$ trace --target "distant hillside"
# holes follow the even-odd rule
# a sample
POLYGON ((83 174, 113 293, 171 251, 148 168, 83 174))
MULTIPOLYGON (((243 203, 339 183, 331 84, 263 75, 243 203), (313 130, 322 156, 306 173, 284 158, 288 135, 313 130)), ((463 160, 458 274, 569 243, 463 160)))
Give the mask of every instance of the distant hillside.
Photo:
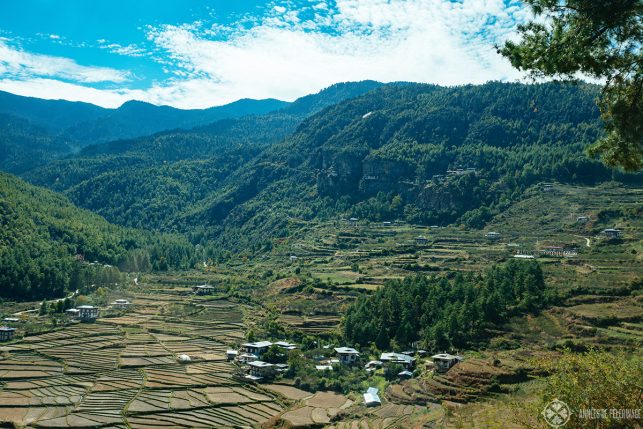
POLYGON ((584 149, 603 133, 595 102, 596 86, 553 83, 534 85, 496 83, 449 88, 419 84, 381 84, 365 82, 336 85, 318 94, 297 100, 286 108, 269 114, 224 120, 194 130, 166 132, 147 137, 87 147, 78 155, 51 163, 23 175, 30 181, 67 194, 75 204, 96 212, 121 225, 189 234, 193 242, 233 249, 269 248, 273 239, 288 234, 288 220, 352 216, 374 220, 400 219, 424 225, 458 223, 478 229, 521 197, 525 188, 544 180, 584 184, 613 180, 640 181, 641 175, 623 175, 586 156, 584 149))
POLYGON ((194 263, 192 259, 192 247, 182 237, 162 236, 112 225, 99 216, 73 206, 66 198, 47 190, 30 185, 11 175, 0 173, 0 264, 0 298, 23 299, 36 299, 46 297, 59 297, 67 291, 119 278, 118 268, 104 266, 103 264, 118 266, 123 270, 144 271, 152 269, 185 268, 194 263), (93 265, 77 261, 79 257, 100 263, 93 265))
POLYGON ((0 114, 0 170, 16 173, 21 173, 34 167, 45 163, 56 157, 69 153, 70 147, 62 141, 53 137, 43 129, 36 127, 26 120, 10 115, 0 114))
POLYGON ((76 204, 97 212, 113 222, 129 226, 168 229, 178 214, 218 189, 220 183, 267 147, 282 140, 292 133, 306 117, 347 98, 358 96, 382 84, 370 81, 334 85, 316 94, 297 100, 284 109, 264 115, 222 120, 190 131, 173 131, 136 139, 118 141, 86 147, 78 155, 62 160, 55 161, 24 175, 31 182, 65 192, 76 204))
POLYGON ((268 246, 275 237, 287 235, 289 220, 345 216, 381 220, 403 219, 410 222, 430 225, 458 222, 477 229, 522 196, 523 189, 540 181, 558 181, 572 183, 593 183, 610 180, 642 180, 640 175, 624 176, 587 157, 583 150, 603 132, 594 100, 597 89, 593 86, 551 83, 538 85, 490 83, 485 85, 445 88, 428 85, 387 86, 328 108, 304 121, 285 142, 271 147, 226 179, 219 190, 184 212, 176 227, 184 231, 200 230, 203 236, 217 240, 223 247, 242 248, 268 246))
POLYGON ((244 99, 226 105, 204 109, 184 110, 166 106, 158 106, 138 101, 130 101, 115 109, 108 109, 85 103, 60 100, 47 100, 20 96, 0 91, 0 114, 7 114, 27 120, 33 125, 41 128, 59 139, 68 141, 77 147, 121 139, 133 138, 172 129, 187 129, 208 124, 222 119, 263 114, 286 107, 289 103, 274 99, 258 100, 244 99))

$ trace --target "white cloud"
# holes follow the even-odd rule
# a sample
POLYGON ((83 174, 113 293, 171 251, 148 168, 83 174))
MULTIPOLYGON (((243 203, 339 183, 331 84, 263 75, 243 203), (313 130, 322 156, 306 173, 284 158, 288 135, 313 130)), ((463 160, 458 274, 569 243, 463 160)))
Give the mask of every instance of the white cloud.
POLYGON ((272 7, 273 14, 250 29, 234 31, 227 40, 210 39, 196 26, 164 26, 150 30, 149 38, 174 61, 177 76, 188 75, 185 80, 175 82, 176 91, 167 91, 166 94, 183 94, 180 100, 167 99, 168 103, 201 107, 228 102, 243 97, 272 97, 290 100, 340 81, 371 79, 387 82, 400 80, 426 82, 448 85, 518 78, 519 74, 495 52, 494 44, 507 38, 512 32, 516 22, 525 18, 525 11, 516 5, 507 6, 502 0, 464 0, 460 2, 441 0, 338 0, 334 6, 321 1, 310 7, 311 18, 302 20, 302 9, 287 9, 288 3, 272 7), (195 94, 186 91, 197 83, 206 86, 195 94), (329 33, 322 30, 329 27, 335 31, 329 33))
POLYGON ((30 53, 9 45, 6 40, 0 40, 0 76, 7 76, 17 79, 30 79, 36 77, 45 77, 69 80, 81 83, 94 83, 107 82, 122 83, 130 80, 130 73, 106 67, 83 66, 68 58, 30 53))
POLYGON ((371 79, 382 81, 412 81, 451 85, 499 80, 512 80, 522 76, 495 52, 494 44, 513 36, 516 23, 527 19, 527 11, 515 0, 493 0, 350 0, 294 2, 278 0, 271 5, 265 17, 245 17, 240 21, 229 25, 215 24, 207 26, 203 22, 146 27, 148 40, 155 48, 148 53, 134 44, 124 46, 99 40, 101 47, 119 55, 146 55, 171 75, 166 81, 153 83, 146 90, 99 90, 79 85, 44 83, 42 77, 71 79, 81 84, 104 81, 125 82, 129 76, 126 72, 110 69, 83 67, 70 60, 50 57, 58 65, 52 70, 51 62, 42 57, 9 48, 0 41, 0 70, 12 67, 11 78, 0 82, 0 88, 19 88, 23 79, 24 91, 43 90, 38 96, 52 98, 58 97, 92 102, 106 106, 113 106, 132 98, 184 108, 199 108, 222 104, 246 97, 291 100, 338 82, 371 79), (29 69, 27 77, 20 79, 20 69, 29 69), (3 48, 14 57, 11 61, 4 61, 6 55, 3 48))
POLYGON ((113 53, 120 55, 134 57, 143 57, 149 54, 145 49, 139 47, 135 44, 123 45, 116 43, 108 43, 108 41, 104 39, 97 40, 101 49, 106 49, 113 53))

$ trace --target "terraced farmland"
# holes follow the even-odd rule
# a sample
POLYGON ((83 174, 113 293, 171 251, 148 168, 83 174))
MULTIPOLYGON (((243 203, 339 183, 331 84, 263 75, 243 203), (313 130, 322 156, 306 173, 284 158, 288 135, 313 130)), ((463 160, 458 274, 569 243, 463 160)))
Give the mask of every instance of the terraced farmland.
POLYGON ((3 357, 0 361, 0 422, 21 426, 44 427, 129 427, 133 428, 251 426, 267 421, 283 411, 285 403, 278 395, 255 386, 243 384, 233 377, 236 367, 225 360, 225 350, 244 337, 243 314, 238 304, 223 301, 198 303, 198 298, 177 292, 156 296, 152 293, 133 294, 135 308, 125 315, 100 318, 93 324, 75 324, 51 332, 30 336, 2 348, 3 357), (176 300, 194 307, 195 313, 183 316, 162 316, 176 300), (178 363, 177 355, 189 354, 191 362, 178 363))

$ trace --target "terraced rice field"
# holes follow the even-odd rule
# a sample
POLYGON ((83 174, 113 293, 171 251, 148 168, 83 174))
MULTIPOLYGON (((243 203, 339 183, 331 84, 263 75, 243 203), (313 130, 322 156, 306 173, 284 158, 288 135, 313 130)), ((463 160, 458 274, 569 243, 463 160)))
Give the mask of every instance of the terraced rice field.
POLYGON ((199 303, 197 298, 185 293, 168 294, 166 289, 158 298, 152 294, 133 294, 135 307, 124 316, 99 318, 96 323, 72 325, 52 332, 26 337, 22 340, 2 347, 0 370, 0 424, 51 428, 86 427, 123 428, 255 426, 283 412, 287 401, 275 393, 257 386, 242 383, 232 376, 237 368, 225 360, 225 350, 244 338, 243 313, 236 304, 223 301, 199 303), (195 309, 193 313, 182 316, 163 316, 177 299, 195 309), (179 363, 176 357, 185 353, 193 359, 187 363, 179 363))

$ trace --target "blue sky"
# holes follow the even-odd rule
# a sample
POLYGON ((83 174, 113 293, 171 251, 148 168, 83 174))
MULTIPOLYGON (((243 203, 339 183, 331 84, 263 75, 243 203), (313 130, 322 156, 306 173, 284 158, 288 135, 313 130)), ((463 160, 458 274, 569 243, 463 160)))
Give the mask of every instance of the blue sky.
POLYGON ((224 104, 240 98, 275 98, 290 100, 321 89, 336 82, 369 79, 384 81, 418 81, 449 85, 516 79, 521 76, 496 54, 493 45, 515 35, 515 25, 527 18, 527 13, 518 0, 297 0, 262 2, 243 0, 134 0, 3 0, 0 10, 0 90, 36 97, 84 101, 113 108, 132 98, 184 108, 200 108, 224 104))

